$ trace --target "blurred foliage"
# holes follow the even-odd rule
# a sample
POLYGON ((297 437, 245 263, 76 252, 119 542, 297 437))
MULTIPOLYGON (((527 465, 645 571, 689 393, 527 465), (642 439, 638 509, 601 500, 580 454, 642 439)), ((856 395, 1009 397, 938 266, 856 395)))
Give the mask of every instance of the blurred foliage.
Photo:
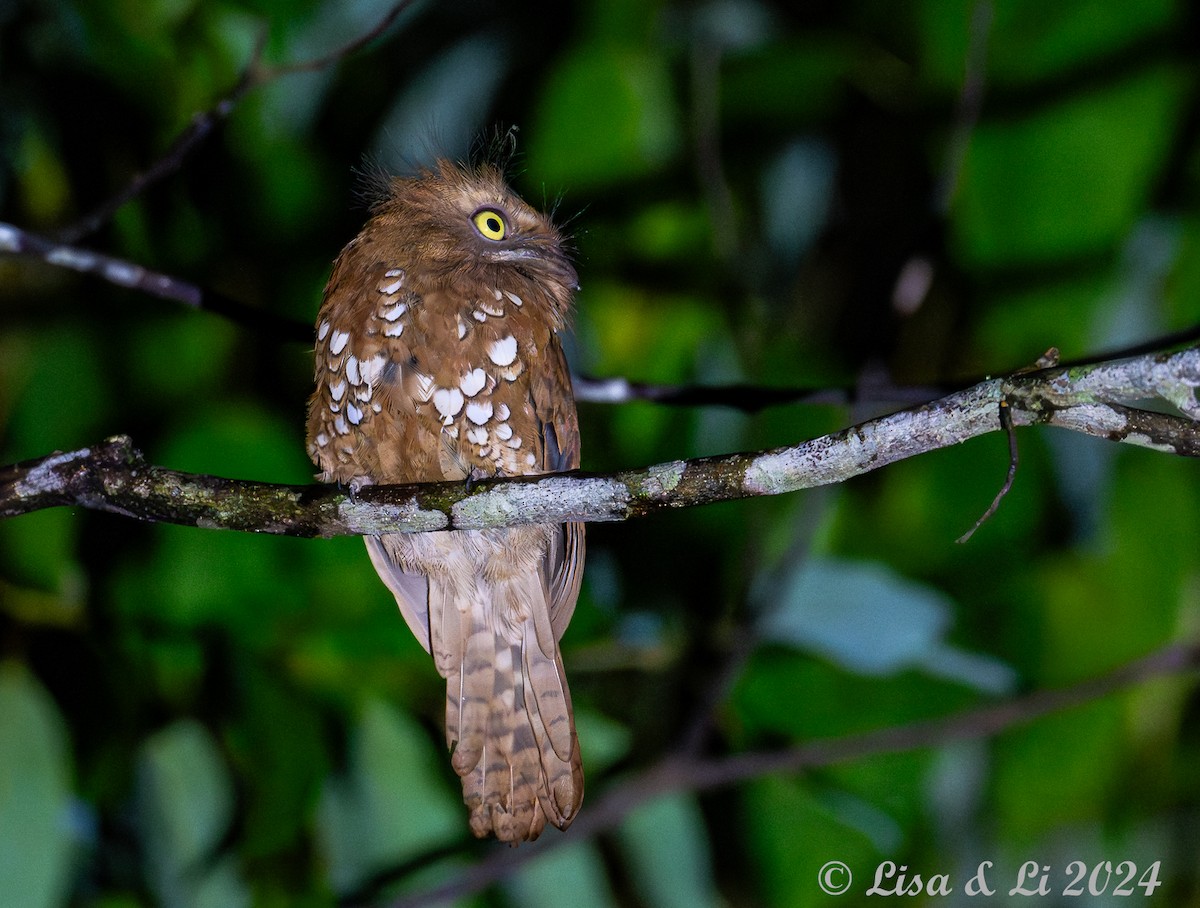
MULTIPOLYGON (((521 127, 516 187, 569 225, 583 285, 570 350, 578 371, 652 382, 811 385, 960 381, 1029 364, 1052 344, 1073 358, 1200 322, 1200 21, 1184 0, 780 4, 766 0, 502 4, 423 2, 363 51, 319 72, 291 75, 254 89, 177 173, 129 203, 86 244, 195 281, 286 319, 312 320, 329 263, 364 218, 355 171, 468 153, 472 138, 498 124, 521 127), (899 274, 924 261, 933 279, 915 307, 892 304, 899 274)), ((56 510, 0 523, 0 900, 5 906, 330 905, 350 895, 370 901, 456 878, 496 846, 471 844, 441 731, 442 685, 354 540, 298 541, 137 524, 111 515, 56 510)), ((1022 431, 1017 486, 968 546, 952 544, 990 502, 1008 461, 999 435, 900 464, 841 487, 589 529, 589 569, 565 647, 592 802, 675 748, 730 665, 738 669, 703 746, 713 756, 839 736, 965 710, 1010 692, 1078 681, 1200 632, 1200 491, 1195 464, 1046 431, 1022 431)), ((961 881, 984 859, 1006 880, 1030 857, 1063 873, 1069 860, 1162 862, 1162 904, 1200 905, 1200 707, 1191 678, 1169 678, 975 742, 871 758, 706 793, 678 792, 643 803, 610 833, 538 856, 471 904, 824 905, 817 869, 843 860, 861 893, 881 860, 961 881)), ((177 468, 289 483, 311 476, 302 438, 310 354, 300 346, 34 262, 0 258, 0 462, 11 462, 129 432, 155 462, 177 468)), ((236 83, 260 35, 268 64, 319 57, 374 25, 387 0, 0 0, 0 219, 52 234, 118 191, 236 83)), ((596 470, 800 441, 869 415, 826 407, 778 407, 755 415, 639 405, 583 407, 584 467, 596 470)))

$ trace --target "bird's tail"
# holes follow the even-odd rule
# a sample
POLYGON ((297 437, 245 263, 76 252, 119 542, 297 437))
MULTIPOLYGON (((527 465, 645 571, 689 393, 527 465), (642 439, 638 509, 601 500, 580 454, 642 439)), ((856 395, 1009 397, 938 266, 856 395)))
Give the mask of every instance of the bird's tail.
POLYGON ((533 590, 518 584, 497 583, 487 600, 465 609, 430 585, 431 636, 437 653, 439 640, 458 632, 462 645, 457 658, 438 665, 447 680, 447 741, 453 752, 452 764, 461 778, 472 831, 481 838, 491 834, 510 844, 537 838, 547 821, 564 830, 576 816, 583 798, 583 772, 568 686, 545 598, 545 587, 539 581, 533 590))

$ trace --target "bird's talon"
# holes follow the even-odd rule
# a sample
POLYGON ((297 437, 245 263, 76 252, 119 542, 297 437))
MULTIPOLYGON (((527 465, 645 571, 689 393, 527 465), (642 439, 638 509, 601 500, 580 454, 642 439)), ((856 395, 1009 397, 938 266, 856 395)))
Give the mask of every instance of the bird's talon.
POLYGON ((468 493, 472 491, 476 482, 489 477, 490 475, 477 466, 472 467, 466 478, 466 488, 468 493))
POLYGON ((347 492, 351 502, 357 502, 357 497, 363 488, 374 484, 370 477, 358 476, 351 479, 347 485, 347 492))

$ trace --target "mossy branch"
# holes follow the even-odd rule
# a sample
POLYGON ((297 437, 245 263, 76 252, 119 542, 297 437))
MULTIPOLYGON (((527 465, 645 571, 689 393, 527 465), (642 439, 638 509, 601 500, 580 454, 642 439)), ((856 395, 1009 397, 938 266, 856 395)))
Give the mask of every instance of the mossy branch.
POLYGON ((1200 456, 1200 345, 1182 350, 1069 368, 1044 368, 985 381, 960 392, 789 447, 671 462, 604 475, 577 473, 453 483, 367 487, 355 495, 335 486, 274 484, 185 473, 147 464, 127 436, 117 436, 94 446, 0 468, 0 516, 13 516, 54 506, 82 506, 150 521, 298 536, 322 536, 497 527, 536 522, 624 520, 662 510, 788 492, 840 482, 900 460, 1002 429, 1001 404, 1008 406, 1012 426, 1050 425, 1182 456, 1200 456), (1160 412, 1133 406, 1150 401, 1175 411, 1160 412))

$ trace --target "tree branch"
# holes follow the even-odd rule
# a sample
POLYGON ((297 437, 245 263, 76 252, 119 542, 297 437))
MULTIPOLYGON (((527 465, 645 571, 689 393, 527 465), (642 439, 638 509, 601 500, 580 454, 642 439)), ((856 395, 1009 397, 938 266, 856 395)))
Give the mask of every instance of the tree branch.
POLYGON ((324 69, 356 53, 388 30, 408 7, 412 5, 413 0, 398 0, 374 27, 333 51, 314 59, 275 66, 263 65, 261 58, 266 36, 265 31, 257 40, 250 59, 233 87, 214 106, 195 114, 190 122, 172 141, 165 153, 144 171, 135 174, 123 188, 59 233, 58 242, 65 245, 73 244, 93 233, 110 220, 120 208, 158 182, 178 172, 182 167, 187 156, 208 137, 219 124, 228 118, 245 95, 253 89, 287 75, 324 69))
POLYGON ((950 715, 826 740, 818 740, 780 751, 743 753, 713 758, 671 755, 630 780, 612 786, 573 822, 568 834, 537 843, 534 847, 514 850, 497 849, 447 882, 389 902, 390 908, 414 908, 460 900, 510 876, 524 864, 558 848, 578 844, 615 829, 633 810, 657 797, 680 790, 698 793, 777 773, 796 773, 877 755, 943 746, 954 742, 984 738, 1063 710, 1083 705, 1162 676, 1175 675, 1200 668, 1200 644, 1178 642, 1103 675, 1058 689, 1046 690, 950 715))
POLYGON ((0 222, 0 253, 36 257, 49 264, 101 278, 110 283, 162 299, 180 303, 194 309, 213 312, 273 338, 311 344, 313 339, 312 326, 296 320, 269 313, 172 275, 152 270, 133 262, 58 241, 4 222, 0 222))
POLYGON ((0 469, 0 516, 13 516, 48 507, 77 505, 152 521, 298 536, 322 536, 497 527, 529 523, 624 520, 666 509, 783 493, 840 482, 897 461, 1002 429, 1001 401, 1010 409, 1012 426, 1045 424, 1184 456, 1200 456, 1200 403, 1200 345, 1177 352, 1081 367, 1044 369, 986 381, 961 392, 791 447, 678 461, 604 475, 564 474, 483 480, 473 484, 451 483, 366 487, 355 496, 330 485, 289 486, 184 473, 146 464, 128 437, 119 436, 94 447, 57 454, 0 469), (1183 416, 1132 408, 1130 402, 1157 400, 1176 408, 1183 416))

